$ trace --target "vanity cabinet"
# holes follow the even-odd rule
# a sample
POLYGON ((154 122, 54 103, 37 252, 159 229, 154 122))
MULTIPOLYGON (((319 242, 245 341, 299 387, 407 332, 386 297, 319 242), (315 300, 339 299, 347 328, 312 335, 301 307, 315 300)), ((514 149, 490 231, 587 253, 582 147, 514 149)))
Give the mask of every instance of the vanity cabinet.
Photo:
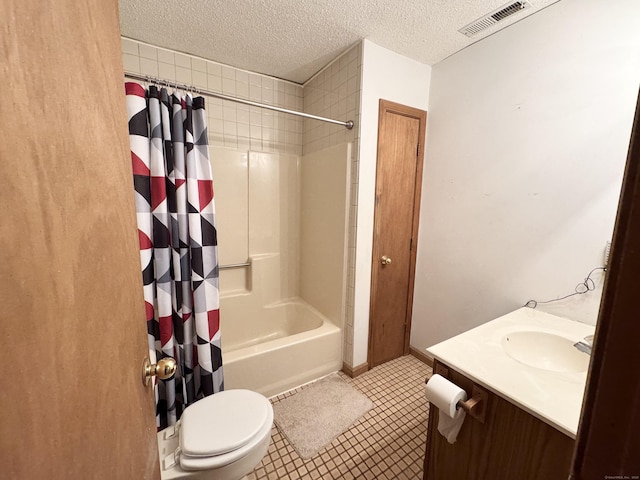
MULTIPOLYGON (((429 480, 567 480, 575 441, 571 438, 492 392, 488 392, 488 397, 485 407, 484 424, 467 414, 455 444, 450 444, 437 430, 439 411, 435 406, 430 405, 423 479, 429 480)), ((445 364, 435 359, 434 371, 464 389, 470 397, 475 383, 445 364)))

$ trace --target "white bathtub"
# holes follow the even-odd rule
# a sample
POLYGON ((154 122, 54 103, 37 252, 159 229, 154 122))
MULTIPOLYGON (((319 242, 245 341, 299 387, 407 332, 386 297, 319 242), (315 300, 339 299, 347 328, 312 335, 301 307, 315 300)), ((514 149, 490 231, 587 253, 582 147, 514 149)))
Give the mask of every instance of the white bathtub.
POLYGON ((252 312, 247 311, 246 302, 241 296, 221 299, 221 326, 225 389, 244 388, 254 390, 270 397, 339 370, 342 366, 342 338, 340 328, 302 300, 295 299, 266 306, 252 312))

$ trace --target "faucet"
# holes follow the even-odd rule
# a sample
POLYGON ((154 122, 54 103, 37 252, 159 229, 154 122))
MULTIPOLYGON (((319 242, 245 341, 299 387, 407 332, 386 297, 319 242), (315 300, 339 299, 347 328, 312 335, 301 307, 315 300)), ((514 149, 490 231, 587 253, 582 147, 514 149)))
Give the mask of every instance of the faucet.
POLYGON ((581 341, 576 342, 573 346, 579 350, 580 351, 589 355, 591 355, 593 340, 594 336, 592 335, 588 335, 590 336, 587 336, 581 341))

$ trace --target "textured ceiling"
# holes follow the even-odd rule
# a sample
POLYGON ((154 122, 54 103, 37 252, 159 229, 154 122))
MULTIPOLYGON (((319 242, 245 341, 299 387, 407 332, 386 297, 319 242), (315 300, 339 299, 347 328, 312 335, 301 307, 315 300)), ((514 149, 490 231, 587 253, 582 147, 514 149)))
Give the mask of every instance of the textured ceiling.
POLYGON ((457 30, 479 17, 504 5, 506 0, 278 0, 212 0, 208 1, 186 0, 120 0, 120 23, 123 36, 205 58, 240 68, 302 83, 350 46, 365 38, 381 46, 426 64, 432 65, 476 41, 559 0, 528 0, 532 6, 469 39, 457 30))

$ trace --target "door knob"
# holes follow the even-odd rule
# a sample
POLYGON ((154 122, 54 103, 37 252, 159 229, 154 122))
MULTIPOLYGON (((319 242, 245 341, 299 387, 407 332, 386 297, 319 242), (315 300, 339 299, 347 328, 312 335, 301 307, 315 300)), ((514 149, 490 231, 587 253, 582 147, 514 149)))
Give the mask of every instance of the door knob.
POLYGON ((144 359, 142 371, 142 381, 144 386, 148 386, 151 382, 151 378, 155 376, 163 380, 169 379, 174 375, 177 368, 176 361, 170 357, 161 358, 156 364, 151 364, 148 358, 144 359))
POLYGON ((383 265, 387 265, 391 263, 391 259, 386 256, 382 256, 381 259, 381 264, 383 265))

